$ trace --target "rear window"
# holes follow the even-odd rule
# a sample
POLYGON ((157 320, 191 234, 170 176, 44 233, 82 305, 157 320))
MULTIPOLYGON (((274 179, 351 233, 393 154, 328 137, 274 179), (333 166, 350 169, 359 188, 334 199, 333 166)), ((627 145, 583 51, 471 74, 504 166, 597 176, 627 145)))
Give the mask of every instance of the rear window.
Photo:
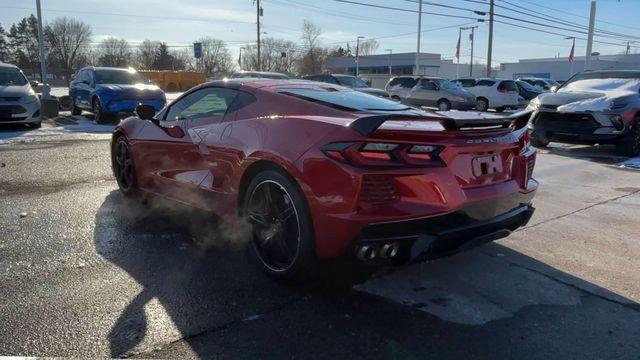
POLYGON ((389 83, 389 87, 396 86, 398 86, 406 88, 412 88, 416 85, 417 81, 417 79, 412 78, 408 77, 404 77, 402 78, 395 78, 389 83))
POLYGON ((463 87, 472 87, 476 85, 476 81, 473 79, 461 79, 454 81, 458 83, 463 87))
POLYGON ((379 111, 403 111, 411 108, 396 102, 360 92, 351 90, 330 90, 314 88, 284 88, 279 90, 279 93, 295 97, 301 99, 338 109, 348 111, 362 111, 366 110, 379 111))
POLYGON ((495 81, 489 80, 479 80, 478 82, 477 80, 476 86, 493 86, 495 83, 495 81))
POLYGON ((516 91, 517 93, 518 89, 517 84, 516 85, 515 81, 503 81, 499 84, 498 89, 501 90, 512 91, 516 91))

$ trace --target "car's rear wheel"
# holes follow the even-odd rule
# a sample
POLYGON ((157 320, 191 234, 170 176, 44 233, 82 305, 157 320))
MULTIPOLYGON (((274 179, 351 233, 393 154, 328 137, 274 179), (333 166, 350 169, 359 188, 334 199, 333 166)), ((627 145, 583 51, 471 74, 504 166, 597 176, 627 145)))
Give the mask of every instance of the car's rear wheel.
POLYGON ((477 98, 476 103, 476 109, 479 111, 487 111, 489 107, 489 104, 487 99, 485 98, 479 97, 481 98, 477 98))
POLYGON ((449 111, 451 108, 451 104, 448 100, 444 99, 442 99, 438 101, 437 106, 439 111, 449 111))
POLYGON ((251 241, 249 245, 249 249, 251 256, 268 275, 281 279, 298 279, 309 276, 315 266, 315 244, 310 213, 304 196, 295 183, 286 176, 279 172, 271 170, 260 172, 250 183, 245 194, 242 214, 251 227, 251 241))
POLYGON ((39 121, 35 122, 29 123, 30 128, 36 129, 41 127, 41 121, 39 121))
POLYGON ((616 151, 619 155, 626 156, 635 156, 640 154, 640 116, 631 124, 627 133, 620 141, 616 146, 616 151))
POLYGON ((71 114, 74 115, 81 115, 83 110, 76 106, 75 101, 72 102, 72 107, 71 114))
POLYGON ((127 197, 133 197, 138 194, 137 179, 133 156, 130 145, 126 138, 123 136, 118 137, 114 146, 114 150, 112 153, 112 161, 114 172, 118 185, 120 191, 127 197))

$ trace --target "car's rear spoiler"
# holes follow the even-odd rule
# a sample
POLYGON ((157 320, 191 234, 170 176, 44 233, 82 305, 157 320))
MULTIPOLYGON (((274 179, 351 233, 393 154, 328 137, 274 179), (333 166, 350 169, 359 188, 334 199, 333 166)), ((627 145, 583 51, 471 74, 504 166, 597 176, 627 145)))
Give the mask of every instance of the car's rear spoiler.
POLYGON ((509 116, 501 117, 484 117, 480 116, 476 118, 457 118, 435 115, 437 116, 419 115, 398 115, 392 114, 365 116, 357 119, 350 123, 349 127, 364 136, 368 136, 374 133, 384 122, 392 120, 403 121, 436 121, 441 123, 445 130, 454 131, 476 130, 489 129, 507 128, 513 125, 517 128, 525 126, 531 115, 531 111, 521 111, 509 116))

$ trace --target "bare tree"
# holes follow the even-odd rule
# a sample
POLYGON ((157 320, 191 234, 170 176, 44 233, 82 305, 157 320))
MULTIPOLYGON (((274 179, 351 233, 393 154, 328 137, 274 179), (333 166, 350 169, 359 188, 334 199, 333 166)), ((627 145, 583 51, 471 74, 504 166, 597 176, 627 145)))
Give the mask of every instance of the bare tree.
POLYGON ((202 59, 203 69, 206 76, 220 77, 228 74, 233 71, 235 65, 230 53, 224 41, 208 37, 199 39, 198 42, 202 43, 202 59))
POLYGON ((360 42, 359 55, 362 56, 366 56, 375 54, 375 51, 378 49, 379 45, 378 41, 375 39, 369 39, 364 41, 360 42))
POLYGON ((150 70, 153 66, 158 53, 158 50, 160 43, 155 41, 145 40, 136 48, 135 53, 136 67, 139 69, 150 70))
POLYGON ((320 72, 323 69, 327 54, 327 50, 320 46, 320 36, 322 32, 320 28, 306 19, 303 24, 302 35, 302 42, 303 54, 300 60, 299 68, 300 74, 308 74, 320 72))
POLYGON ((131 65, 132 53, 131 47, 125 39, 119 39, 112 37, 110 37, 103 40, 99 45, 97 49, 98 63, 100 66, 121 67, 125 67, 131 65))
POLYGON ((51 23, 46 26, 44 30, 46 42, 49 48, 49 54, 63 69, 65 73, 67 82, 68 82, 74 69, 79 66, 78 61, 87 50, 91 39, 92 32, 89 25, 77 20, 65 17, 57 18, 51 23))
MULTIPOLYGON (((298 45, 292 41, 282 39, 264 38, 261 42, 261 55, 262 69, 266 71, 272 71, 286 73, 294 73, 300 54, 298 45)), ((250 69, 257 69, 257 50, 255 45, 243 48, 243 64, 250 69)))

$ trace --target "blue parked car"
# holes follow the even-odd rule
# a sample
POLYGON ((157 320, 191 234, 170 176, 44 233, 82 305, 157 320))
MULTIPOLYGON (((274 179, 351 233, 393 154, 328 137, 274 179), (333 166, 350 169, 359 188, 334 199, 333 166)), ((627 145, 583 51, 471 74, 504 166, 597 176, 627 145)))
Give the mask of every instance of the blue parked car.
POLYGON ((80 115, 83 110, 92 112, 97 123, 103 123, 111 116, 121 113, 133 112, 138 104, 151 105, 158 111, 164 107, 166 100, 164 92, 158 87, 132 69, 101 67, 85 67, 79 71, 70 85, 69 92, 73 104, 72 115, 80 115))

